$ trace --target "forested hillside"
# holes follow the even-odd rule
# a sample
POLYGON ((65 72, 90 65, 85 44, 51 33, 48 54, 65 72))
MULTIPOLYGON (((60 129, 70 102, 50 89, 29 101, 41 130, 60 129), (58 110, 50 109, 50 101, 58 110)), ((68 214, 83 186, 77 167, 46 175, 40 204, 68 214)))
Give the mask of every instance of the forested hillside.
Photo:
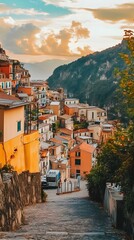
POLYGON ((81 102, 86 102, 92 105, 97 105, 101 107, 112 107, 114 103, 115 94, 115 90, 118 85, 118 80, 115 74, 115 68, 124 69, 124 63, 120 56, 120 52, 121 53, 129 52, 128 51, 124 40, 121 43, 115 46, 100 52, 96 52, 93 54, 88 55, 77 60, 69 64, 65 65, 59 67, 54 70, 53 75, 48 78, 49 85, 52 89, 56 89, 58 87, 63 87, 68 91, 68 95, 79 98, 81 102))

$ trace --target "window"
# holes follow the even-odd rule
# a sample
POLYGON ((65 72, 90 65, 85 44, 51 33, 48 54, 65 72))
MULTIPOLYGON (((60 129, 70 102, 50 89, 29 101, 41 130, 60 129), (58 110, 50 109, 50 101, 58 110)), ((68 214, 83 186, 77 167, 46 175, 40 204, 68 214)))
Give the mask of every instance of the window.
POLYGON ((75 156, 79 156, 80 158, 80 152, 76 152, 75 155, 75 156))
POLYGON ((93 137, 93 133, 90 133, 90 137, 94 138, 93 137))
POLYGON ((75 159, 75 165, 81 165, 81 159, 75 159))
POLYGON ((80 170, 76 170, 76 179, 79 175, 80 177, 80 170))
POLYGON ((94 119, 94 112, 92 112, 92 119, 94 119))
POLYGON ((21 121, 18 121, 17 124, 17 132, 21 131, 21 121))

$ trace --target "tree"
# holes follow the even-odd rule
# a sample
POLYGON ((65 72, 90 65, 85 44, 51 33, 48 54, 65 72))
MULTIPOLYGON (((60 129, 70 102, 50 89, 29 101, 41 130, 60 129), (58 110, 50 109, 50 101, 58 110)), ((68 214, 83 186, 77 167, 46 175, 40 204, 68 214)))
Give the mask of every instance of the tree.
POLYGON ((124 191, 125 208, 131 215, 134 211, 134 207, 133 203, 134 197, 134 179, 133 175, 134 171, 134 122, 131 120, 134 120, 134 37, 132 31, 125 31, 125 35, 124 40, 127 45, 129 50, 129 54, 121 54, 121 57, 124 59, 126 67, 122 70, 117 72, 120 79, 120 92, 123 97, 124 105, 128 112, 129 122, 128 126, 124 128, 122 124, 120 126, 117 130, 115 136, 111 139, 102 147, 99 155, 98 156, 98 161, 95 167, 87 177, 89 194, 93 199, 98 200, 103 200, 103 198, 100 199, 99 195, 103 196, 106 182, 108 181, 113 182, 120 183, 123 193, 124 191))
POLYGON ((129 52, 128 54, 120 54, 124 61, 126 66, 123 70, 118 72, 118 74, 120 77, 120 89, 122 94, 124 98, 124 102, 126 106, 131 118, 133 119, 134 117, 134 38, 133 31, 129 30, 125 30, 125 33, 124 40, 128 46, 129 52))

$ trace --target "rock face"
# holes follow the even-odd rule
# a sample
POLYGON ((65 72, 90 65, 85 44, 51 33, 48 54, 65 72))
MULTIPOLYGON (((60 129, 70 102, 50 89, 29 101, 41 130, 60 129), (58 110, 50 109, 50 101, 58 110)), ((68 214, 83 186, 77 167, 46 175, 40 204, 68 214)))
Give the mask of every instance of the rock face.
POLYGON ((125 41, 121 41, 123 42, 113 47, 100 52, 97 52, 81 58, 67 65, 60 66, 54 70, 53 75, 48 78, 49 86, 52 88, 62 87, 67 90, 70 97, 75 97, 79 98, 81 102, 86 102, 92 105, 97 105, 101 107, 105 105, 110 105, 113 99, 114 92, 118 84, 118 81, 114 73, 116 67, 121 69, 124 67, 124 63, 120 56, 120 53, 128 52, 125 41))
POLYGON ((14 230, 20 226, 23 222, 24 220, 23 207, 27 205, 32 205, 30 204, 41 202, 41 190, 40 173, 31 174, 28 172, 24 172, 18 176, 16 172, 12 172, 14 173, 6 174, 1 174, 0 177, 0 230, 3 231, 9 231, 14 230))

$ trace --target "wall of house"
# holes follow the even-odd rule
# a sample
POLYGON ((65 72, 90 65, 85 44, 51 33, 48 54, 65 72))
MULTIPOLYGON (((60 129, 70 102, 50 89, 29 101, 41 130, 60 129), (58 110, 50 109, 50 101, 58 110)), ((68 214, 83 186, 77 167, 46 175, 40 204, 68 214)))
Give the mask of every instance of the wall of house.
POLYGON ((9 78, 10 68, 9 64, 8 64, 4 66, 0 66, 0 71, 3 73, 5 73, 6 77, 9 78))
POLYGON ((25 163, 26 169, 24 170, 28 170, 32 173, 35 172, 39 172, 39 132, 37 131, 33 131, 32 133, 25 135, 24 136, 24 149, 25 159, 25 163))
POLYGON ((76 107, 69 107, 66 105, 64 105, 64 113, 71 116, 75 114, 76 113, 78 113, 78 108, 76 107))
POLYGON ((25 158, 24 151, 23 138, 23 134, 20 134, 20 135, 10 140, 0 144, 0 157, 1 155, 0 161, 2 165, 2 166, 7 163, 7 164, 11 164, 14 168, 14 170, 20 173, 20 172, 25 171, 25 158))
POLYGON ((1 108, 0 111, 0 142, 3 141, 3 134, 4 120, 4 112, 1 108))
POLYGON ((22 92, 28 94, 29 95, 33 95, 33 91, 32 87, 19 87, 18 90, 18 92, 22 92))
POLYGON ((87 113, 87 109, 83 108, 84 109, 79 109, 78 112, 78 116, 84 115, 86 118, 87 113))
POLYGON ((61 180, 62 182, 66 179, 70 178, 70 168, 68 167, 69 165, 68 166, 69 163, 68 162, 64 163, 63 164, 61 160, 61 162, 59 161, 60 162, 55 161, 57 162, 52 162, 52 169, 56 170, 60 170, 61 176, 61 180))
POLYGON ((49 108, 50 109, 54 112, 52 113, 58 116, 60 115, 60 105, 50 105, 49 108))
POLYGON ((103 121, 107 120, 106 111, 102 111, 104 112, 97 110, 99 109, 89 109, 91 110, 87 110, 87 120, 90 121, 94 120, 95 121, 100 121, 105 122, 103 121), (92 114, 93 112, 93 116, 92 114))
POLYGON ((28 172, 24 172, 18 176, 16 172, 13 172, 13 174, 9 173, 0 174, 0 190, 1 188, 0 195, 0 230, 3 231, 11 231, 16 229, 20 227, 20 226, 24 221, 24 214, 23 210, 24 206, 30 205, 34 203, 40 203, 41 201, 41 188, 40 175, 39 173, 31 174, 28 172))
POLYGON ((39 172, 39 135, 38 131, 33 131, 33 132, 27 135, 20 134, 20 135, 6 142, 0 144, 0 159, 1 167, 6 164, 9 164, 13 166, 14 170, 20 173, 23 171, 28 170, 32 173, 33 172, 39 172))
POLYGON ((70 175, 72 175, 76 176, 76 170, 80 170, 80 173, 81 177, 85 177, 85 174, 89 173, 92 167, 92 154, 88 152, 84 151, 80 151, 80 158, 79 156, 75 156, 75 150, 74 152, 70 152, 70 164, 71 168, 70 171, 70 175), (75 165, 75 159, 81 159, 81 165, 75 165))
POLYGON ((93 133, 93 139, 97 141, 100 141, 101 131, 102 133, 102 128, 98 125, 91 125, 88 127, 89 131, 89 135, 91 138, 91 133, 93 133))
POLYGON ((3 138, 4 137, 3 141, 5 142, 10 140, 18 136, 23 133, 24 133, 24 106, 20 107, 19 107, 7 110, 4 111, 4 134, 3 138), (21 131, 18 131, 17 133, 17 122, 20 121, 21 121, 21 131))

